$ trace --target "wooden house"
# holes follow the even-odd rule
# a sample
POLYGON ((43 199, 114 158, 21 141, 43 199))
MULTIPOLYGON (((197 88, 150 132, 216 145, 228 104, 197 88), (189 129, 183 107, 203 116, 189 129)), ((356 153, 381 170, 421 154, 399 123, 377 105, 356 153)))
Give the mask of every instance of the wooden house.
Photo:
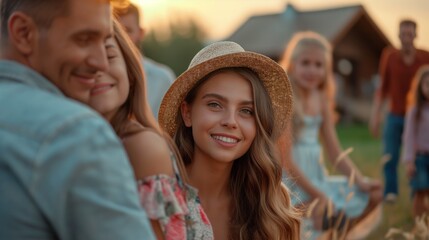
POLYGON ((234 41, 242 45, 244 49, 260 53, 278 61, 293 34, 300 31, 316 31, 328 39, 333 47, 334 70, 337 82, 337 104, 344 117, 360 121, 368 121, 373 92, 378 82, 378 64, 382 49, 392 44, 389 40, 369 15, 363 6, 359 5, 313 10, 300 10, 288 3, 283 12, 274 14, 252 16, 230 36, 226 40, 234 41))

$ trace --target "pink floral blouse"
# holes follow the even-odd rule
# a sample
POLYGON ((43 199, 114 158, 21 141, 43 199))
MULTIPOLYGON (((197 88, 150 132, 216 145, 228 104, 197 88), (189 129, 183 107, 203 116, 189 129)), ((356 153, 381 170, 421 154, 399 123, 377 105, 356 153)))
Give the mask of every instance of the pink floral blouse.
POLYGON ((187 184, 187 201, 188 199, 187 205, 189 210, 189 214, 185 216, 187 224, 187 235, 188 233, 187 240, 198 240, 202 239, 207 240, 212 240, 214 239, 212 227, 207 216, 204 211, 201 205, 197 189, 187 184))
POLYGON ((138 189, 140 197, 140 201, 147 213, 150 219, 159 221, 166 240, 213 240, 213 233, 211 225, 201 206, 196 189, 188 185, 185 186, 180 177, 174 156, 171 157, 176 175, 175 177, 161 174, 147 177, 138 181, 138 189), (183 188, 186 188, 186 201, 183 192, 183 188))

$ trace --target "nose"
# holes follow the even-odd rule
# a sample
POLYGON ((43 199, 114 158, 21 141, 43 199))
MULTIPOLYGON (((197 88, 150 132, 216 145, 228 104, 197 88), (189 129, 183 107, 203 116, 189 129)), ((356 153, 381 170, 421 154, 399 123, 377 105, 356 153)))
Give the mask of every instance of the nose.
POLYGON ((89 57, 88 58, 87 62, 90 67, 97 71, 107 71, 109 66, 106 50, 104 42, 94 46, 89 57))
POLYGON ((224 111, 223 117, 221 121, 221 125, 225 127, 234 129, 237 128, 237 121, 235 111, 231 110, 227 111, 224 111))
POLYGON ((96 80, 98 80, 103 76, 103 72, 99 71, 97 71, 96 75, 95 79, 96 77, 96 80))
POLYGON ((309 72, 314 75, 315 74, 316 74, 318 70, 318 66, 315 64, 311 64, 309 68, 310 71, 309 72))

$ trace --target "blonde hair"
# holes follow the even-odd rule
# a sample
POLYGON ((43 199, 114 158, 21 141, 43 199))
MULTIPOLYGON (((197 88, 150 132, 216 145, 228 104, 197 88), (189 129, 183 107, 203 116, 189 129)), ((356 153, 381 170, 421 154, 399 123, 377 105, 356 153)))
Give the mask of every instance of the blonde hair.
POLYGON ((297 91, 297 85, 293 73, 295 62, 305 49, 313 47, 319 48, 324 52, 325 60, 324 64, 326 76, 325 74, 323 82, 318 86, 327 101, 327 105, 332 112, 334 112, 335 104, 335 85, 332 68, 333 61, 332 58, 332 48, 329 42, 322 36, 315 32, 307 31, 297 33, 294 35, 288 44, 279 63, 288 73, 294 90, 295 104, 295 108, 293 118, 293 125, 292 130, 295 137, 296 137, 303 126, 303 115, 300 91, 297 91))
POLYGON ((407 110, 411 109, 413 107, 417 108, 416 109, 416 123, 420 120, 421 116, 422 109, 425 102, 429 101, 424 95, 422 88, 423 80, 425 77, 429 76, 429 65, 422 65, 418 70, 414 76, 411 87, 407 95, 407 110))
MULTIPOLYGON (((281 183, 282 171, 276 146, 274 144, 277 127, 273 118, 274 113, 269 95, 258 76, 248 68, 224 68, 211 73, 196 83, 186 96, 185 102, 192 104, 199 89, 211 77, 222 72, 235 72, 249 81, 253 90, 255 117, 257 132, 255 138, 248 151, 241 157, 234 161, 230 175, 229 188, 232 199, 230 234, 229 239, 245 240, 250 239, 260 240, 271 239, 276 240, 299 239, 300 217, 297 211, 291 204, 288 189, 281 183)), ((186 165, 191 164, 194 150, 194 142, 191 128, 186 126, 179 112, 177 120, 178 126, 175 136, 175 141, 186 165)))
POLYGON ((135 120, 145 128, 150 128, 162 136, 166 140, 176 157, 180 175, 181 175, 183 181, 187 183, 187 177, 183 163, 180 159, 180 155, 171 138, 166 133, 162 131, 153 115, 146 97, 146 87, 143 69, 140 60, 140 53, 128 36, 118 21, 114 19, 113 24, 115 40, 117 41, 120 51, 121 51, 126 65, 130 88, 129 94, 125 102, 119 108, 110 122, 113 128, 119 137, 123 137, 130 134, 136 133, 136 131, 132 132, 128 129, 128 123, 130 119, 135 120))

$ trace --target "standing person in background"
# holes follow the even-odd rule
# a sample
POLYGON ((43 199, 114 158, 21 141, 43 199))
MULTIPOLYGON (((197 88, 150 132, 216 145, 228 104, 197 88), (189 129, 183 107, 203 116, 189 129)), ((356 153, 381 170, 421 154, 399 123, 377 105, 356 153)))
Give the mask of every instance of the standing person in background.
MULTIPOLYGON (((381 186, 379 182, 368 179, 363 175, 348 156, 336 162, 342 151, 340 143, 334 126, 334 83, 332 69, 332 53, 331 46, 327 40, 315 32, 301 32, 294 35, 288 45, 280 63, 288 73, 294 88, 295 106, 292 128, 287 128, 293 132, 294 140, 292 146, 280 144, 284 167, 287 177, 285 182, 294 194, 293 202, 295 206, 307 209, 316 199, 319 203, 311 218, 304 222, 303 239, 315 239, 320 234, 320 230, 325 230, 336 227, 340 234, 344 234, 374 210, 381 200, 381 186), (332 176, 328 175, 323 159, 324 152, 333 165, 341 175, 332 176), (333 210, 333 218, 329 218, 328 208, 333 210), (329 201, 334 207, 330 208, 329 201)), ((285 131, 287 137, 291 132, 285 131)))
POLYGON ((110 67, 108 71, 98 73, 95 86, 91 92, 89 105, 97 111, 110 122, 117 134, 121 138, 133 168, 139 191, 141 204, 148 214, 155 233, 158 239, 173 240, 196 240, 205 239, 206 234, 211 234, 211 227, 208 221, 204 222, 205 215, 192 188, 188 188, 185 171, 175 150, 174 144, 168 136, 161 131, 150 109, 145 93, 146 86, 140 61, 140 55, 138 50, 130 40, 117 21, 114 21, 114 38, 107 39, 107 54, 110 67))
POLYGON ((406 171, 409 178, 413 197, 413 212, 414 216, 421 216, 428 213, 429 208, 425 202, 429 195, 429 111, 429 65, 425 65, 420 68, 415 77, 408 98, 408 103, 403 140, 404 144, 403 155, 403 161, 406 166, 406 171))
POLYGON ((397 168, 400 155, 401 142, 404 125, 404 120, 406 109, 406 97, 411 85, 412 80, 419 67, 429 63, 429 52, 415 48, 414 43, 417 25, 413 20, 402 20, 399 25, 399 37, 401 44, 401 49, 386 48, 383 52, 380 60, 379 71, 381 79, 381 85, 376 91, 374 97, 374 103, 369 124, 370 133, 375 137, 379 137, 379 130, 381 122, 381 115, 384 102, 389 99, 390 103, 384 126, 383 141, 384 146, 383 155, 387 155, 389 160, 384 164, 384 178, 385 182, 384 195, 385 202, 395 202, 398 194, 398 179, 397 168))
POLYGON ((286 73, 279 65, 267 57, 256 53, 246 51, 235 42, 216 42, 199 51, 192 60, 188 69, 175 81, 166 94, 161 105, 159 119, 160 124, 174 138, 186 167, 190 183, 198 189, 202 205, 213 227, 214 240, 248 240, 290 240, 299 239, 300 216, 290 202, 289 192, 281 182, 282 170, 275 142, 282 130, 289 123, 293 104, 292 90, 286 73))
POLYGON ((117 240, 154 239, 146 214, 139 204, 137 190, 132 171, 123 147, 106 121, 82 103, 88 103, 91 91, 94 86, 97 71, 108 70, 105 41, 112 35, 111 6, 108 0, 1 0, 0 73, 0 177, 0 239, 39 239, 86 240, 90 239, 117 240))
MULTIPOLYGON (((147 84, 147 99, 149 100, 149 104, 156 119, 158 116, 159 108, 163 97, 174 80, 175 76, 174 72, 167 66, 159 63, 147 57, 142 56, 142 62, 147 84)), ((120 23, 125 29, 133 43, 138 47, 144 36, 144 29, 140 27, 140 15, 139 10, 136 5, 130 3, 127 7, 114 9, 120 23)))

